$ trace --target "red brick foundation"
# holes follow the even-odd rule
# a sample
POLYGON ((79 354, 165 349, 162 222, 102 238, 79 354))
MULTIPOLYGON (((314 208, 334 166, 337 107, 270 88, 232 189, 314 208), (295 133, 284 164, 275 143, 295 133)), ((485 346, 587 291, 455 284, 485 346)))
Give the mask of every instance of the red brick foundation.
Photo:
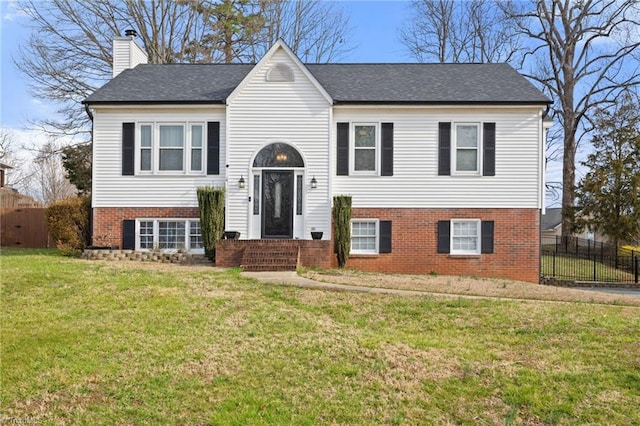
MULTIPOLYGON (((348 268, 377 272, 425 274, 434 272, 443 275, 465 275, 483 277, 499 277, 539 283, 539 210, 535 209, 386 209, 369 208, 353 210, 353 218, 368 218, 392 221, 392 253, 364 256, 351 255, 347 263, 348 268), (458 256, 437 253, 437 221, 454 218, 471 218, 495 222, 494 235, 494 253, 475 256, 458 256)), ((120 246, 122 242, 122 223, 123 219, 150 218, 198 218, 198 208, 170 207, 166 208, 94 208, 93 228, 94 244, 120 246)), ((299 240, 300 248, 300 262, 302 266, 337 267, 332 241, 299 240)), ((223 240, 217 251, 218 266, 239 266, 241 258, 242 240, 223 240)))
POLYGON ((199 211, 197 207, 137 207, 133 208, 129 207, 116 208, 108 207, 101 207, 99 208, 93 208, 93 222, 92 233, 93 245, 106 246, 122 246, 122 224, 124 219, 151 218, 199 218, 199 211))
POLYGON ((378 272, 427 274, 432 272, 444 275, 464 275, 484 277, 499 277, 539 283, 539 210, 533 209, 373 209, 354 209, 352 218, 373 218, 392 221, 392 253, 369 256, 351 256, 346 264, 348 268, 378 272), (474 256, 458 256, 437 253, 437 221, 442 220, 449 220, 453 218, 472 218, 495 222, 494 237, 494 253, 474 256))

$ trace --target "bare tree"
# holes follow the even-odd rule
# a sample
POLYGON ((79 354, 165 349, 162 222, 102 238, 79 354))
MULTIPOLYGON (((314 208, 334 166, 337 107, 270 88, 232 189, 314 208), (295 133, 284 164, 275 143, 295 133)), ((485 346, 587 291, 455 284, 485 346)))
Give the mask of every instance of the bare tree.
POLYGON ((11 167, 10 171, 5 175, 5 184, 10 187, 23 191, 27 188, 30 181, 30 176, 29 171, 25 169, 26 161, 23 155, 16 136, 11 129, 0 128, 0 162, 11 167))
POLYGON ((264 19, 263 27, 255 33, 252 41, 247 50, 246 60, 252 62, 258 61, 278 39, 283 39, 303 62, 312 63, 325 63, 339 59, 353 48, 348 36, 350 31, 349 18, 336 3, 313 0, 261 0, 261 14, 264 19))
POLYGON ((76 189, 65 176, 60 153, 60 148, 53 143, 48 143, 42 147, 39 154, 34 160, 32 164, 32 189, 35 194, 46 206, 53 202, 72 197, 76 195, 76 189))
POLYGON ((637 0, 539 0, 525 3, 519 1, 504 4, 503 9, 516 25, 520 34, 528 37, 531 48, 524 58, 523 69, 534 69, 527 75, 542 86, 545 92, 554 99, 553 114, 563 130, 562 140, 563 154, 562 203, 563 211, 562 231, 565 236, 571 232, 574 214, 575 190, 575 168, 576 154, 580 140, 593 128, 592 113, 616 102, 622 89, 640 84, 640 64, 632 57, 640 51, 640 19, 637 0))
POLYGON ((497 2, 477 0, 466 1, 444 0, 412 0, 413 18, 409 26, 400 32, 401 39, 414 58, 420 62, 435 61, 440 62, 467 63, 508 62, 514 60, 517 53, 521 50, 520 39, 517 35, 512 21, 505 18, 504 14, 497 2))
POLYGON ((35 124, 41 129, 54 136, 82 135, 85 141, 90 139, 88 118, 80 103, 88 95, 111 78, 112 56, 112 39, 131 27, 137 30, 151 63, 163 63, 181 61, 186 58, 188 41, 198 37, 205 30, 196 13, 188 4, 161 0, 137 1, 133 0, 52 0, 45 2, 34 0, 21 0, 20 7, 32 20, 34 27, 30 38, 20 49, 15 64, 29 79, 32 92, 36 97, 51 101, 57 105, 58 119, 46 119, 35 124))

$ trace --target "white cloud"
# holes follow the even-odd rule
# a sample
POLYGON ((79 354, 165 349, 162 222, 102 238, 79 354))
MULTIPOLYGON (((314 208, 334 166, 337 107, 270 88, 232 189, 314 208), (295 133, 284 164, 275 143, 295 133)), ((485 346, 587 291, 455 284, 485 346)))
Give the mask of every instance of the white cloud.
POLYGON ((13 21, 18 19, 22 17, 26 17, 27 15, 19 6, 17 0, 9 0, 5 2, 4 12, 2 16, 2 20, 9 21, 13 21))

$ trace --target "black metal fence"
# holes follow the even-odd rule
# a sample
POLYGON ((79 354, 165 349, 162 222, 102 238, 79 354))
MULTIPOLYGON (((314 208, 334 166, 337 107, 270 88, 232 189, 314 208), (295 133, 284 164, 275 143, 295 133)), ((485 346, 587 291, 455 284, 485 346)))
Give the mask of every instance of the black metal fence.
POLYGON ((640 259, 637 255, 628 256, 594 255, 590 258, 553 252, 549 253, 543 253, 541 260, 542 278, 554 278, 563 280, 580 281, 611 282, 639 283, 640 263, 640 259))
POLYGON ((639 253, 632 252, 628 255, 619 255, 617 248, 607 243, 574 237, 554 236, 556 237, 543 237, 541 249, 541 273, 543 278, 552 278, 564 280, 581 281, 614 282, 639 283, 639 253))
POLYGON ((596 256, 603 258, 607 256, 614 256, 618 254, 616 246, 603 242, 573 237, 557 236, 551 237, 542 237, 542 253, 552 253, 570 255, 587 258, 591 259, 596 256))

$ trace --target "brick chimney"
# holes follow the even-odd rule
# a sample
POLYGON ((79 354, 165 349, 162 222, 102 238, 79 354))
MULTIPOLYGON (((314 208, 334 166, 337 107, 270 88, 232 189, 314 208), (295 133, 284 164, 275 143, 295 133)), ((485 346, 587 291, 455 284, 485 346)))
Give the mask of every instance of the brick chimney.
POLYGON ((127 29, 124 37, 116 37, 113 41, 113 70, 112 77, 115 77, 123 71, 127 69, 133 68, 139 64, 145 64, 149 61, 146 53, 136 42, 137 32, 132 29, 127 29))

